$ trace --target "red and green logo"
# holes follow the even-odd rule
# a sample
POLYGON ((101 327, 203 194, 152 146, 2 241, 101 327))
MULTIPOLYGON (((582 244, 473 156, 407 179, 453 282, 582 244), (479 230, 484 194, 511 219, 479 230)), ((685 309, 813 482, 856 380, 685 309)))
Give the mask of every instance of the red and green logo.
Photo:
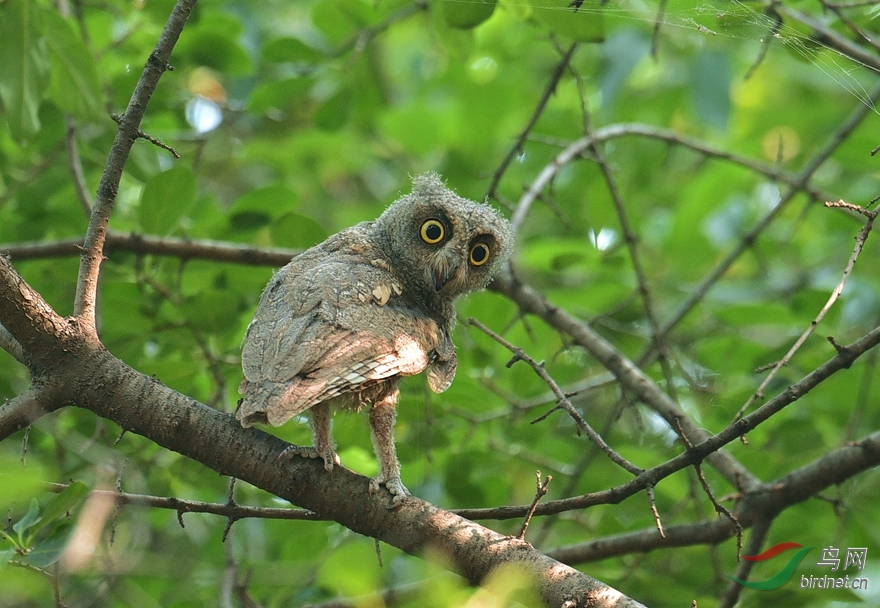
POLYGON ((783 542, 773 546, 758 555, 752 556, 743 556, 743 559, 755 562, 764 561, 774 558, 782 553, 795 548, 800 548, 789 560, 787 564, 774 577, 761 581, 744 581, 728 575, 729 579, 749 588, 759 590, 775 590, 782 586, 790 579, 803 557, 814 547, 806 546, 793 542, 783 542))

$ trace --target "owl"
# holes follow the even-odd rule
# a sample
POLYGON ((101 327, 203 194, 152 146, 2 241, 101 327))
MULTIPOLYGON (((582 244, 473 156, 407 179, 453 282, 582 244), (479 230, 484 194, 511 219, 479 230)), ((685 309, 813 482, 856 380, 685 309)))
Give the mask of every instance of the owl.
POLYGON ((356 225, 338 233, 294 258, 274 276, 265 290, 245 336, 242 355, 244 378, 238 390, 243 396, 235 416, 245 428, 261 422, 278 426, 308 410, 315 447, 290 446, 280 455, 321 458, 327 471, 340 463, 331 434, 332 413, 338 409, 368 409, 372 438, 380 473, 370 481, 371 493, 384 485, 397 505, 409 493, 402 483, 393 435, 400 378, 427 371, 428 386, 436 393, 445 391, 453 381, 458 360, 450 335, 455 322, 456 297, 485 287, 507 259, 514 239, 508 222, 491 207, 462 198, 446 188, 436 173, 414 177, 412 192, 391 204, 378 219, 356 225))

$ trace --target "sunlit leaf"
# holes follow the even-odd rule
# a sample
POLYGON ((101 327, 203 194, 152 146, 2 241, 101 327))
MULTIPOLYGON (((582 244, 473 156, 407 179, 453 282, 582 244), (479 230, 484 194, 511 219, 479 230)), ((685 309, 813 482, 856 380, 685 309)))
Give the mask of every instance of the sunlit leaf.
POLYGON ((49 92, 50 98, 62 110, 79 118, 94 121, 98 120, 104 112, 101 84, 96 65, 89 50, 76 35, 69 24, 54 12, 48 11, 44 16, 46 31, 45 41, 50 53, 52 65, 49 92))
POLYGON ((442 14, 447 24, 451 27, 462 29, 471 29, 490 18, 491 17, 497 4, 497 0, 476 0, 468 2, 441 2, 441 8, 442 14))
POLYGON ((43 13, 36 3, 29 0, 7 0, 0 8, 0 67, 0 99, 3 103, 5 119, 13 136, 20 140, 33 136, 41 126, 38 113, 42 95, 48 83, 49 63, 47 48, 43 33, 43 13))
POLYGON ((139 215, 141 225, 146 233, 163 235, 173 232, 181 218, 185 216, 195 201, 196 191, 196 180, 191 170, 184 166, 178 166, 153 177, 145 184, 140 204, 139 215))

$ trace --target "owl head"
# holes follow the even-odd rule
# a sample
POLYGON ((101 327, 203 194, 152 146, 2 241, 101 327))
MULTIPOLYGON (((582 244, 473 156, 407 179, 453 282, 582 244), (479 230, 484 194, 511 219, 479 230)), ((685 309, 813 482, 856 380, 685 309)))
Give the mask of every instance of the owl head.
POLYGON ((407 281, 421 292, 450 298, 485 287, 501 267, 509 255, 513 244, 513 236, 509 222, 490 206, 465 199, 446 188, 437 173, 428 173, 414 178, 412 192, 394 202, 376 221, 374 226, 381 243, 407 281))

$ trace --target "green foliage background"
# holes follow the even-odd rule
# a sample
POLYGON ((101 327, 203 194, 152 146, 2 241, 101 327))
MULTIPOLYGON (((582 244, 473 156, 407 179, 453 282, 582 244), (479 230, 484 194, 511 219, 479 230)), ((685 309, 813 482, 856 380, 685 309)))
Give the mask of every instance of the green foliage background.
MULTIPOLYGON (((791 18, 759 64, 763 38, 773 38, 772 14, 761 4, 667 2, 654 59, 651 54, 657 7, 586 3, 575 13, 564 0, 473 2, 201 0, 140 127, 178 150, 181 160, 142 140, 134 146, 110 225, 114 231, 302 249, 349 225, 375 217, 408 186, 408 175, 435 169, 462 195, 481 201, 501 161, 526 126, 565 48, 582 43, 497 190, 496 205, 511 206, 564 145, 584 135, 584 107, 594 128, 635 122, 666 129, 795 175, 874 87, 874 71, 823 47, 791 18), (222 111, 218 128, 200 132, 197 114, 222 111)), ((93 3, 4 0, 0 7, 0 244, 81 238, 89 221, 78 202, 64 141, 71 127, 89 193, 95 191, 116 127, 109 113, 122 112, 173 3, 167 0, 93 3)), ((362 594, 432 576, 404 606, 477 606, 478 593, 436 573, 441 569, 383 545, 380 567, 371 541, 332 523, 242 520, 221 543, 226 521, 213 515, 186 515, 181 528, 173 511, 127 507, 115 512, 91 563, 60 580, 66 605, 216 606, 225 576, 237 576, 260 606, 289 606, 362 594)), ((458 379, 447 393, 432 396, 421 376, 404 382, 397 432, 404 482, 414 494, 448 509, 529 503, 536 469, 554 476, 548 499, 607 489, 630 478, 588 444, 562 412, 530 425, 554 404, 547 386, 522 362, 506 368, 510 353, 462 322, 454 332, 460 359, 458 379)), ((843 271, 862 221, 801 191, 669 335, 673 386, 656 363, 645 368, 705 430, 723 430, 764 377, 754 369, 780 359, 821 308, 843 271)), ((109 350, 137 369, 220 410, 232 412, 238 397, 240 341, 273 268, 115 252, 103 266, 99 308, 100 336, 109 350)), ((630 135, 609 140, 604 148, 634 231, 659 320, 667 320, 725 255, 774 206, 788 186, 761 173, 653 137, 630 135)), ((650 342, 650 327, 609 191, 595 162, 583 160, 564 165, 520 229, 514 263, 518 275, 559 306, 585 319, 628 356, 636 360, 650 342)), ((22 433, 0 445, 0 507, 13 523, 25 518, 33 499, 45 510, 52 496, 40 482, 76 482, 138 493, 223 503, 229 481, 84 411, 71 408, 41 419, 27 435, 26 469, 21 468, 22 433)), ((880 427, 875 354, 869 354, 728 449, 757 476, 768 482, 880 427)), ((736 566, 735 540, 719 544, 629 554, 577 566, 650 606, 714 605, 736 566)), ((878 474, 873 470, 786 511, 775 521, 767 541, 868 548, 869 574, 879 583, 878 474)), ((519 320, 516 306, 498 293, 483 292, 460 303, 461 319, 476 317, 540 360, 563 388, 605 372, 581 349, 538 319, 519 320)), ((880 282, 873 266, 878 250, 871 238, 842 298, 765 394, 774 395, 834 355, 827 336, 846 344, 878 325, 880 282)), ((638 404, 618 412, 619 387, 607 382, 574 398, 584 415, 623 456, 647 469, 681 452, 665 422, 638 404)), ((809 182, 813 191, 863 206, 880 192, 876 158, 880 121, 875 109, 809 182)), ((528 538, 543 550, 654 526, 646 498, 533 521, 528 538)), ((71 314, 78 259, 72 256, 12 262, 60 314, 71 314)), ((691 472, 681 472, 656 486, 657 506, 665 527, 716 517, 691 472)), ((0 606, 48 605, 52 583, 35 569, 13 564, 0 568, 0 606)), ((337 416, 334 430, 343 464, 367 476, 376 472, 365 416, 337 416)), ((852 593, 800 591, 793 582, 771 598, 774 605, 813 606, 859 599, 852 593)), ((28 370, 0 351, 0 394, 11 398, 29 386, 28 370)), ((35 544, 64 538, 81 507, 41 529, 35 544)), ((237 502, 278 507, 272 496, 238 483, 237 502)), ((309 443, 308 427, 294 423, 273 431, 293 443, 309 443)), ((868 6, 847 14, 869 33, 878 27, 868 6)), ((704 466, 717 497, 737 491, 704 466)), ((742 606, 768 605, 769 592, 745 592, 742 606)), ((516 534, 521 521, 491 522, 491 528, 516 534)), ((845 33, 841 18, 826 13, 831 28, 845 33)), ((771 577, 772 563, 753 576, 771 577)), ((513 602, 501 592, 494 606, 513 602)))

